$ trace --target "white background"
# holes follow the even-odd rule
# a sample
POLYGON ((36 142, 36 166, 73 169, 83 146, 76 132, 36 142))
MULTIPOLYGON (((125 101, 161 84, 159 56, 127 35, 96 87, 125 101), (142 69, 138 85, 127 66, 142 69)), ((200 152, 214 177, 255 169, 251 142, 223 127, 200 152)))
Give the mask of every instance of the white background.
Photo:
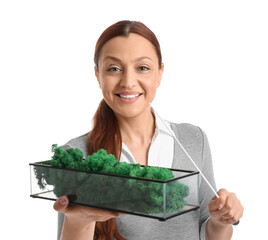
POLYGON ((30 198, 29 163, 48 159, 52 156, 50 150, 53 143, 63 144, 70 139, 89 131, 91 127, 91 120, 101 98, 101 93, 94 75, 93 53, 96 41, 104 29, 117 21, 125 19, 142 21, 156 33, 161 45, 165 70, 162 81, 153 105, 162 117, 173 122, 188 122, 199 126, 207 133, 212 150, 216 181, 219 188, 223 187, 237 194, 245 208, 244 216, 234 232, 233 240, 250 239, 265 239, 267 235, 267 167, 267 149, 268 123, 267 110, 268 96, 266 83, 268 79, 268 10, 267 1, 239 1, 235 0, 219 1, 89 1, 30 0, 18 1, 7 0, 0 2, 0 78, 1 122, 0 126, 1 148, 1 191, 1 225, 0 239, 56 239, 56 214, 52 208, 53 202, 30 198))

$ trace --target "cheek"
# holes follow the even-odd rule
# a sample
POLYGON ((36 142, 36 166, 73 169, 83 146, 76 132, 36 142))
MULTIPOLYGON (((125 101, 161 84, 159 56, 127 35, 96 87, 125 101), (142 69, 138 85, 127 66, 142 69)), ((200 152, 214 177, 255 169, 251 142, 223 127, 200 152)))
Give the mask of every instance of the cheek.
POLYGON ((105 77, 101 77, 100 80, 100 87, 104 93, 105 92, 110 91, 113 87, 113 86, 112 82, 113 83, 112 79, 107 78, 105 77))
POLYGON ((144 88, 146 92, 147 97, 151 100, 153 100, 154 96, 155 98, 157 88, 158 86, 158 82, 154 79, 156 78, 152 78, 151 81, 145 81, 144 84, 144 88))
POLYGON ((145 81, 146 84, 148 89, 150 89, 150 90, 155 92, 159 85, 159 82, 157 76, 155 76, 155 75, 150 78, 152 79, 146 79, 149 81, 145 81))
POLYGON ((102 84, 101 88, 103 96, 106 96, 107 97, 111 95, 112 89, 110 85, 105 83, 103 84, 102 84))
POLYGON ((103 97, 109 105, 110 102, 110 104, 115 100, 115 96, 113 94, 116 88, 116 81, 113 81, 116 79, 106 78, 102 78, 100 81, 100 86, 102 93, 103 97))

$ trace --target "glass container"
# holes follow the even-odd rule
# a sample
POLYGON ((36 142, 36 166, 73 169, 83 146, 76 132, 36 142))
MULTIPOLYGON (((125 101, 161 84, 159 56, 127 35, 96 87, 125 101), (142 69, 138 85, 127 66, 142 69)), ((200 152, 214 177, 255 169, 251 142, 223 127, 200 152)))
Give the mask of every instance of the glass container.
POLYGON ((45 199, 54 201, 61 196, 65 195, 69 197, 70 204, 74 204, 124 213, 137 215, 145 217, 154 218, 163 221, 199 208, 199 172, 171 169, 174 178, 163 181, 119 175, 87 171, 80 171, 73 169, 54 167, 49 164, 49 160, 44 162, 30 163, 31 191, 31 197, 45 199))

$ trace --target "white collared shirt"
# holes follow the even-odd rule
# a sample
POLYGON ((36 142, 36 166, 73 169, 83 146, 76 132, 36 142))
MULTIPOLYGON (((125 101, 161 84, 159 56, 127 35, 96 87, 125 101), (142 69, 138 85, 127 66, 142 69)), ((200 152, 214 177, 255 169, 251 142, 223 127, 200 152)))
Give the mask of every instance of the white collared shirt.
MULTIPOLYGON (((148 165, 151 166, 157 166, 161 167, 170 168, 172 167, 174 151, 174 139, 170 132, 169 132, 167 128, 158 116, 159 115, 155 114, 153 108, 151 108, 153 115, 154 113, 155 119, 156 127, 154 135, 149 149, 148 156, 148 165)), ((126 145, 122 142, 122 154, 121 152, 120 162, 125 162, 130 163, 132 164, 137 163, 134 157, 126 145)), ((170 126, 169 122, 168 122, 164 120, 166 125, 171 129, 170 126)))

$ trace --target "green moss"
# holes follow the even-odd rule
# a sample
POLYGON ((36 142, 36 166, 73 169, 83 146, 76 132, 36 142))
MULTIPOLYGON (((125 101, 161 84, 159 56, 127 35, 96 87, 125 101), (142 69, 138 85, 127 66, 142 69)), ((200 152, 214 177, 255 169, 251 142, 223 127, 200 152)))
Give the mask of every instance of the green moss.
POLYGON ((166 208, 167 212, 177 211, 183 208, 186 203, 184 198, 188 196, 189 190, 187 186, 176 181, 166 183, 149 181, 143 180, 144 178, 164 181, 173 178, 173 174, 169 169, 157 167, 142 166, 139 164, 129 164, 125 162, 119 163, 113 154, 107 154, 106 150, 101 149, 97 152, 90 155, 83 159, 83 152, 79 149, 70 149, 66 150, 53 144, 52 149, 54 153, 52 160, 45 163, 57 167, 61 167, 67 170, 43 167, 35 167, 35 174, 40 188, 44 189, 46 184, 55 186, 53 190, 56 196, 68 195, 75 196, 76 201, 81 203, 105 207, 116 208, 127 211, 139 212, 151 214, 163 212, 164 193, 163 190, 164 183, 166 186, 166 192, 167 202, 166 208), (116 177, 116 176, 73 171, 68 171, 68 169, 74 169, 78 170, 120 175, 125 176, 136 177, 140 180, 130 178, 116 177))

